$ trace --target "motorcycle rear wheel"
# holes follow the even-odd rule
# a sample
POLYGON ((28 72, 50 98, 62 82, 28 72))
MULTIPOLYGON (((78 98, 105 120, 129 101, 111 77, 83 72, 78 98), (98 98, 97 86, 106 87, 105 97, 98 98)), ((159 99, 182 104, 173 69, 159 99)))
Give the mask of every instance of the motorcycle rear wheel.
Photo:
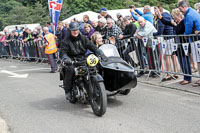
POLYGON ((102 81, 98 82, 96 78, 92 78, 91 81, 93 92, 92 96, 91 97, 91 105, 93 112, 96 116, 101 116, 105 114, 107 106, 107 97, 104 84, 102 81))

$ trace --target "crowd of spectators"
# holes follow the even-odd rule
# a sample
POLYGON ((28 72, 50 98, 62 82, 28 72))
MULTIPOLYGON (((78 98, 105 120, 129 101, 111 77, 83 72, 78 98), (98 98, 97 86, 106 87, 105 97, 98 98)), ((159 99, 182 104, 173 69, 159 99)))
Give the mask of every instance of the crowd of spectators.
MULTIPOLYGON (((157 36, 164 35, 181 35, 200 34, 200 6, 196 6, 196 10, 190 7, 189 3, 186 1, 178 1, 178 8, 172 10, 172 13, 164 12, 161 6, 154 7, 154 14, 151 13, 151 8, 149 5, 145 5, 142 13, 133 5, 130 6, 130 15, 123 17, 121 13, 116 14, 118 20, 114 20, 108 13, 107 8, 101 8, 99 11, 98 21, 91 21, 89 15, 84 15, 83 18, 75 18, 71 20, 79 23, 80 29, 81 34, 85 35, 88 39, 92 41, 99 47, 100 45, 109 43, 114 45, 118 48, 119 52, 122 47, 122 43, 127 45, 125 48, 123 45, 123 49, 120 54, 124 56, 123 58, 128 62, 134 67, 140 67, 141 71, 138 73, 138 77, 142 76, 147 73, 144 69, 161 69, 160 61, 162 57, 155 58, 153 55, 159 54, 159 50, 154 51, 152 40, 154 39, 158 39, 157 36), (137 52, 136 53, 137 61, 129 54, 133 51, 137 52), (127 41, 126 39, 134 36, 138 40, 132 39, 127 41)), ((164 61, 162 62, 165 66, 167 72, 174 72, 175 74, 168 73, 162 81, 180 78, 176 74, 178 71, 178 64, 179 64, 183 73, 191 75, 193 71, 199 71, 200 75, 200 57, 191 43, 195 41, 200 40, 197 36, 195 40, 193 38, 189 37, 176 38, 172 37, 164 37, 163 40, 167 42, 166 49, 164 53, 164 61), (172 51, 172 43, 186 43, 190 43, 189 53, 185 55, 184 49, 182 45, 178 45, 177 51, 172 51), (194 64, 198 64, 197 65, 196 69, 194 64)), ((32 31, 28 28, 24 28, 18 29, 16 26, 16 30, 12 31, 9 35, 6 30, 0 34, 1 38, 0 41, 8 51, 7 44, 10 41, 17 40, 25 42, 31 40, 42 40, 44 34, 41 27, 37 27, 36 29, 32 31)), ((64 23, 59 20, 57 30, 57 44, 59 48, 63 39, 70 35, 69 28, 69 21, 64 23)), ((192 76, 184 76, 184 80, 180 82, 181 86, 192 82, 192 76)), ((151 72, 150 75, 152 78, 156 78, 159 73, 151 72)), ((49 32, 53 33, 50 22, 45 25, 49 28, 49 32)), ((194 86, 200 86, 200 80, 194 83, 194 86)))

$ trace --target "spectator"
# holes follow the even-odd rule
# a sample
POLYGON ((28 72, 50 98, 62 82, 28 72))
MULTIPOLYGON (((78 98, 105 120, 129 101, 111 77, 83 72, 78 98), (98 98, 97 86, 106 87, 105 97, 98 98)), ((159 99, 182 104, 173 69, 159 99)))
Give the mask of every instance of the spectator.
POLYGON ((61 24, 59 24, 61 28, 61 40, 62 40, 70 35, 69 26, 69 22, 67 21, 66 20, 65 25, 63 28, 62 22, 58 22, 61 24), (61 25, 62 25, 62 26, 61 27, 61 25))
POLYGON ((98 33, 101 29, 99 23, 96 21, 92 21, 92 27, 96 30, 94 31, 98 31, 98 33))
MULTIPOLYGON (((178 8, 177 9, 173 9, 172 11, 172 15, 175 21, 175 22, 172 20, 170 20, 166 18, 162 17, 162 16, 159 10, 157 8, 155 12, 155 13, 162 22, 162 23, 166 25, 173 26, 174 28, 174 32, 176 35, 180 35, 184 34, 185 30, 184 21, 184 16, 180 11, 178 8)), ((177 54, 180 65, 182 70, 184 74, 190 74, 190 75, 192 74, 191 69, 190 62, 189 64, 190 60, 190 59, 188 55, 185 55, 185 53, 183 49, 182 45, 179 44, 177 50, 176 54, 177 54)), ((183 84, 184 84, 188 82, 188 81, 191 82, 191 77, 189 76, 184 76, 184 80, 178 83, 183 84)), ((185 39, 183 37, 179 37, 181 38, 176 39, 176 43, 186 43, 185 39)))
POLYGON ((104 44, 103 43, 102 35, 98 32, 94 32, 94 33, 91 37, 92 42, 98 47, 99 47, 104 44))
POLYGON ((98 18, 99 19, 103 18, 102 17, 99 13, 98 18))
POLYGON ((88 24, 92 25, 92 22, 90 20, 88 15, 84 15, 83 18, 84 23, 88 23, 88 24))
POLYGON ((28 36, 25 40, 26 42, 32 40, 33 38, 32 39, 32 34, 31 29, 29 29, 27 30, 28 36))
POLYGON ((200 14, 200 4, 197 8, 198 13, 200 14))
POLYGON ((196 12, 200 13, 200 1, 198 4, 197 2, 194 6, 194 8, 198 11, 196 12))
POLYGON ((8 45, 6 40, 6 36, 5 32, 1 32, 1 36, 0 41, 2 44, 2 48, 1 46, 2 53, 0 54, 4 57, 6 55, 8 55, 9 48, 8 50, 7 47, 8 49, 7 45, 8 45))
POLYGON ((136 6, 131 6, 134 8, 130 9, 130 10, 132 17, 137 21, 139 17, 136 15, 135 15, 134 11, 138 13, 140 16, 144 17, 144 19, 152 23, 153 25, 153 19, 154 17, 152 13, 151 12, 151 7, 149 5, 145 5, 143 9, 143 13, 139 11, 139 10, 134 7, 136 6))
POLYGON ((50 33, 53 33, 51 26, 51 23, 50 22, 46 22, 46 27, 48 27, 50 33))
POLYGON ((16 31, 18 34, 23 31, 19 30, 17 26, 14 28, 16 28, 16 31))
POLYGON ((99 11, 102 17, 103 16, 107 21, 108 18, 112 19, 112 17, 107 13, 107 9, 105 8, 101 8, 99 11))
POLYGON ((27 28, 25 28, 25 31, 23 33, 23 38, 24 46, 23 44, 25 51, 25 56, 26 56, 28 61, 30 61, 30 57, 29 52, 27 41, 32 37, 30 34, 30 30, 27 28))
MULTIPOLYGON (((175 52, 172 51, 172 44, 170 43, 174 43, 174 38, 168 37, 164 37, 164 39, 166 42, 167 43, 166 48, 164 55, 164 59, 166 64, 166 69, 168 72, 172 72, 171 68, 171 64, 170 57, 172 58, 173 66, 174 66, 174 70, 177 74, 178 70, 177 65, 177 61, 176 57, 175 52)), ((159 19, 158 18, 157 24, 158 28, 157 29, 158 31, 154 33, 153 32, 153 36, 166 35, 173 35, 173 27, 168 25, 163 24, 161 20, 159 19)), ((163 8, 160 6, 154 8, 154 12, 156 12, 158 9, 160 13, 161 14, 163 19, 171 21, 172 19, 170 14, 166 12, 163 12, 163 8)), ((171 76, 167 74, 167 76, 161 80, 164 81, 171 80, 172 78, 171 76)), ((173 77, 177 79, 178 77, 178 76, 174 74, 173 77)))
POLYGON ((118 27, 120 27, 122 31, 124 30, 126 25, 125 24, 123 20, 123 18, 121 14, 119 13, 117 13, 117 17, 118 19, 116 23, 118 27))
POLYGON ((33 40, 34 39, 38 39, 38 33, 36 29, 34 29, 32 33, 33 40))
MULTIPOLYGON (((99 46, 103 45, 103 40, 102 36, 99 32, 95 32, 91 37, 92 42, 98 47, 101 47, 99 46)), ((111 40, 110 38, 110 42, 111 44, 115 44, 115 41, 113 37, 111 40)))
POLYGON ((23 34, 24 33, 20 32, 18 38, 19 41, 22 41, 23 39, 23 34))
POLYGON ((196 10, 192 9, 187 1, 182 1, 178 3, 178 7, 180 11, 184 14, 185 18, 184 20, 185 30, 185 34, 188 35, 194 33, 195 30, 193 30, 193 27, 196 28, 197 31, 200 30, 200 16, 196 10))
MULTIPOLYGON (((131 18, 128 16, 123 19, 123 20, 126 26, 124 32, 123 30, 123 34, 119 35, 119 39, 123 39, 133 37, 137 29, 136 25, 131 22, 131 18)), ((124 55, 126 61, 132 63, 130 64, 134 67, 138 65, 133 61, 133 60, 129 54, 131 52, 135 50, 136 46, 135 42, 132 38, 131 41, 128 45, 126 49, 123 51, 123 55, 124 55)))
POLYGON ((45 40, 45 41, 44 45, 40 47, 41 49, 45 47, 45 52, 48 56, 48 59, 51 66, 51 70, 50 73, 55 73, 57 68, 55 60, 55 53, 57 52, 57 48, 55 40, 56 37, 51 33, 49 33, 49 29, 48 27, 44 27, 43 30, 45 34, 44 38, 45 40))
POLYGON ((17 40, 19 36, 19 34, 20 33, 16 32, 14 34, 14 40, 17 40))
POLYGON ((120 34, 124 34, 123 33, 119 27, 115 24, 113 20, 109 18, 108 20, 107 18, 107 29, 106 38, 108 41, 110 37, 114 36, 115 40, 116 40, 116 44, 115 44, 118 48, 117 42, 118 44, 119 36, 120 34))
POLYGON ((103 38, 104 39, 106 39, 106 29, 107 31, 106 27, 107 27, 106 23, 106 19, 104 18, 103 18, 99 19, 99 21, 100 31, 99 31, 103 38))
POLYGON ((24 32, 23 33, 23 39, 25 42, 25 40, 28 36, 28 28, 25 28, 24 32))
POLYGON ((57 26, 57 30, 56 34, 57 40, 57 47, 60 48, 61 41, 63 40, 62 33, 62 32, 64 29, 62 21, 58 21, 57 26))
MULTIPOLYGON (((150 69, 155 69, 154 59, 152 59, 152 56, 148 58, 148 60, 147 62, 146 50, 143 43, 142 38, 144 37, 148 37, 153 36, 153 33, 157 31, 154 26, 150 22, 146 20, 142 17, 139 17, 138 20, 139 25, 140 25, 136 32, 135 36, 139 39, 138 42, 138 50, 140 58, 139 59, 140 64, 140 68, 143 69, 148 66, 148 64, 150 65, 150 69)), ((148 41, 148 45, 146 46, 149 52, 150 52, 149 55, 153 55, 152 51, 153 51, 151 47, 149 47, 151 43, 151 38, 149 38, 148 41)), ((139 77, 145 74, 144 71, 141 71, 137 76, 139 77)), ((154 73, 150 74, 154 77, 155 75, 154 73)))
POLYGON ((92 34, 96 31, 95 30, 91 25, 86 23, 84 27, 85 34, 84 34, 90 41, 91 39, 92 34))
POLYGON ((132 16, 131 14, 130 17, 132 21, 132 23, 136 25, 137 29, 139 26, 138 20, 137 22, 132 16))
POLYGON ((43 34, 41 33, 43 33, 41 29, 41 26, 37 26, 39 27, 36 27, 37 32, 38 36, 37 35, 38 39, 38 40, 42 40, 43 38, 43 34))
MULTIPOLYGON (((67 20, 65 23, 65 26, 63 26, 63 22, 62 21, 58 21, 58 27, 57 28, 59 29, 58 38, 59 41, 62 41, 64 38, 69 36, 69 31, 68 26, 69 28, 67 20)), ((59 42, 59 44, 60 44, 60 43, 59 42)))
POLYGON ((85 34, 84 30, 84 26, 85 24, 80 17, 76 17, 78 18, 75 18, 75 23, 76 21, 79 25, 80 27, 79 31, 80 29, 81 34, 85 34))
MULTIPOLYGON (((200 15, 196 10, 192 9, 187 1, 180 1, 178 4, 178 6, 179 10, 183 13, 185 17, 184 21, 185 29, 185 34, 187 35, 196 33, 194 32, 196 31, 200 31, 200 15)), ((200 57, 196 55, 199 52, 195 51, 198 49, 195 49, 194 44, 191 44, 191 51, 193 55, 193 61, 198 63, 198 67, 200 64, 200 57)), ((194 83, 194 86, 199 85, 200 85, 200 80, 199 80, 194 83)), ((189 38, 190 43, 191 42, 196 40, 192 40, 192 38, 189 38)), ((199 71, 200 73, 200 68, 199 71)), ((188 83, 190 83, 189 81, 188 83)))
POLYGON ((65 21, 65 24, 64 28, 67 29, 69 28, 69 22, 67 21, 65 21))

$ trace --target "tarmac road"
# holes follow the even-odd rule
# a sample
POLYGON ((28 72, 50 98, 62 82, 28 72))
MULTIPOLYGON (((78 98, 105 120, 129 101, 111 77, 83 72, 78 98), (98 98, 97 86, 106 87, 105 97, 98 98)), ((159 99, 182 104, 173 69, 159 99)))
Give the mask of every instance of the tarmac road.
POLYGON ((59 80, 59 73, 49 73, 50 69, 46 64, 24 63, 17 61, 0 59, 0 115, 7 123, 12 133, 200 133, 200 96, 188 93, 165 88, 148 85, 139 83, 137 87, 131 91, 131 93, 127 96, 117 95, 119 96, 108 98, 108 106, 106 114, 102 117, 96 117, 93 113, 91 107, 88 105, 84 105, 79 103, 74 105, 65 100, 64 91, 58 87, 61 83, 59 80))

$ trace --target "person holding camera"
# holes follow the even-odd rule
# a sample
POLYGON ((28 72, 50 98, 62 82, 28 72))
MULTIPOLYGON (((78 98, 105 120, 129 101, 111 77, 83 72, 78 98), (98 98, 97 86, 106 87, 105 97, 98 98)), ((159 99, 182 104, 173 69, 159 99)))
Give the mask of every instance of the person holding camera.
POLYGON ((130 8, 130 11, 133 18, 137 21, 139 17, 136 15, 135 16, 135 12, 141 16, 146 20, 153 24, 153 19, 154 17, 152 13, 151 12, 151 7, 149 5, 145 5, 143 9, 143 13, 141 12, 137 9, 136 9, 134 5, 132 5, 128 8, 130 8))

